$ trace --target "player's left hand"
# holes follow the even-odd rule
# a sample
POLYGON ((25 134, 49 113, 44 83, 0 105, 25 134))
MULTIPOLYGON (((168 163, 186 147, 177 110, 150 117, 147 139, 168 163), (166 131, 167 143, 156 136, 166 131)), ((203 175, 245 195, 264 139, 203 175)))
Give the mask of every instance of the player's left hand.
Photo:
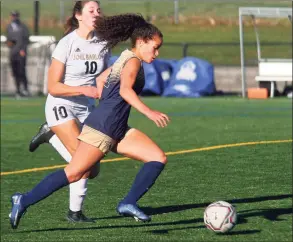
POLYGON ((19 55, 20 53, 20 56, 24 57, 26 54, 24 50, 20 50, 19 55))
POLYGON ((170 118, 165 114, 155 110, 149 110, 149 111, 146 115, 149 119, 153 121, 157 126, 158 127, 162 127, 162 128, 167 126, 170 121, 170 118))

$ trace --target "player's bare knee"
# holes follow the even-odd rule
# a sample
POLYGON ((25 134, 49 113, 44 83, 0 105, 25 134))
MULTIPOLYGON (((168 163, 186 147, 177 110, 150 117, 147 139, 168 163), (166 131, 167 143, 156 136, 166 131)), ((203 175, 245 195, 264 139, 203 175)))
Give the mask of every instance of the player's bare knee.
POLYGON ((166 153, 163 153, 161 162, 164 164, 167 164, 168 160, 166 155, 164 154, 166 153))
POLYGON ((168 163, 167 162, 167 157, 164 152, 160 152, 156 157, 156 159, 151 159, 154 161, 158 161, 164 164, 168 163))
POLYGON ((82 178, 83 174, 77 171, 68 171, 70 172, 66 172, 67 178, 70 184, 71 183, 78 181, 82 178))

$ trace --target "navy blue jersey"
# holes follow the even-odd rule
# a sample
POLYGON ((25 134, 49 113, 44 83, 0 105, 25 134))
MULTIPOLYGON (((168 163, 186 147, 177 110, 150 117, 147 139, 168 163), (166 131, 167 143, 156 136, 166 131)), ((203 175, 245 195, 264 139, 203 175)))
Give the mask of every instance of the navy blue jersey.
MULTIPOLYGON (((125 50, 113 65, 111 72, 104 86, 101 98, 99 104, 88 117, 85 121, 85 124, 109 136, 115 140, 120 141, 124 136, 127 130, 128 126, 128 120, 130 112, 131 106, 119 95, 120 89, 120 80, 121 72, 127 61, 132 58, 139 58, 131 51, 125 50)), ((135 83, 133 89, 138 94, 142 91, 145 81, 144 77, 144 73, 142 65, 137 75, 135 83)))

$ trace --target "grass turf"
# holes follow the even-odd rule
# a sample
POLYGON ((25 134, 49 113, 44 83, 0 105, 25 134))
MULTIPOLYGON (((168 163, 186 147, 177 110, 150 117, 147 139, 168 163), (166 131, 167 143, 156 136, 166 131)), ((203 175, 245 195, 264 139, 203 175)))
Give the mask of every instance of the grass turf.
MULTIPOLYGON (((152 215, 153 221, 147 224, 137 223, 133 219, 117 216, 115 208, 119 200, 124 196, 141 166, 139 162, 131 160, 103 163, 101 167, 101 173, 98 179, 90 180, 87 198, 85 202, 84 211, 88 216, 96 220, 96 224, 71 224, 64 219, 68 208, 68 189, 64 188, 43 201, 31 207, 22 219, 18 230, 14 231, 10 228, 8 217, 10 210, 10 195, 17 191, 24 192, 30 189, 52 170, 6 175, 2 172, 14 171, 33 168, 48 167, 65 164, 49 145, 43 145, 34 153, 28 153, 28 144, 38 127, 44 120, 44 98, 34 98, 23 101, 18 101, 8 98, 1 98, 1 241, 156 241, 292 241, 292 142, 259 144, 258 141, 276 141, 292 139, 292 105, 291 100, 283 98, 264 100, 251 100, 236 98, 221 98, 216 97, 195 99, 157 98, 143 98, 149 106, 169 114, 172 120, 167 129, 160 129, 136 111, 132 112, 129 124, 145 132, 151 137, 167 152, 184 151, 180 154, 169 154, 169 163, 155 185, 146 196, 142 198, 139 204, 147 213, 152 215), (208 204, 218 200, 225 200, 235 205, 238 213, 238 225, 227 235, 217 235, 205 228, 203 221, 203 211, 208 204), (215 147, 221 145, 242 143, 245 142, 257 142, 249 145, 226 147, 215 147), (199 150, 198 148, 213 147, 209 150, 199 150), (192 148, 193 152, 187 153, 192 148)), ((120 157, 110 153, 106 159, 120 157)))

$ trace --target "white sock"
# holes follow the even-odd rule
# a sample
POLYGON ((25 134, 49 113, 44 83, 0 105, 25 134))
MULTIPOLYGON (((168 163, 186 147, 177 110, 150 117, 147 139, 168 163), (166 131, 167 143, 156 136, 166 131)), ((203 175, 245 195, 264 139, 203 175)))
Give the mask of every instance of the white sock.
POLYGON ((57 135, 54 134, 49 141, 49 142, 55 149, 63 158, 65 160, 69 163, 72 157, 71 155, 63 144, 57 136, 57 135))
POLYGON ((85 198, 87 191, 87 184, 88 178, 84 179, 80 179, 79 181, 72 183, 69 185, 70 191, 70 204, 69 209, 74 212, 81 211, 82 209, 83 202, 85 198))

